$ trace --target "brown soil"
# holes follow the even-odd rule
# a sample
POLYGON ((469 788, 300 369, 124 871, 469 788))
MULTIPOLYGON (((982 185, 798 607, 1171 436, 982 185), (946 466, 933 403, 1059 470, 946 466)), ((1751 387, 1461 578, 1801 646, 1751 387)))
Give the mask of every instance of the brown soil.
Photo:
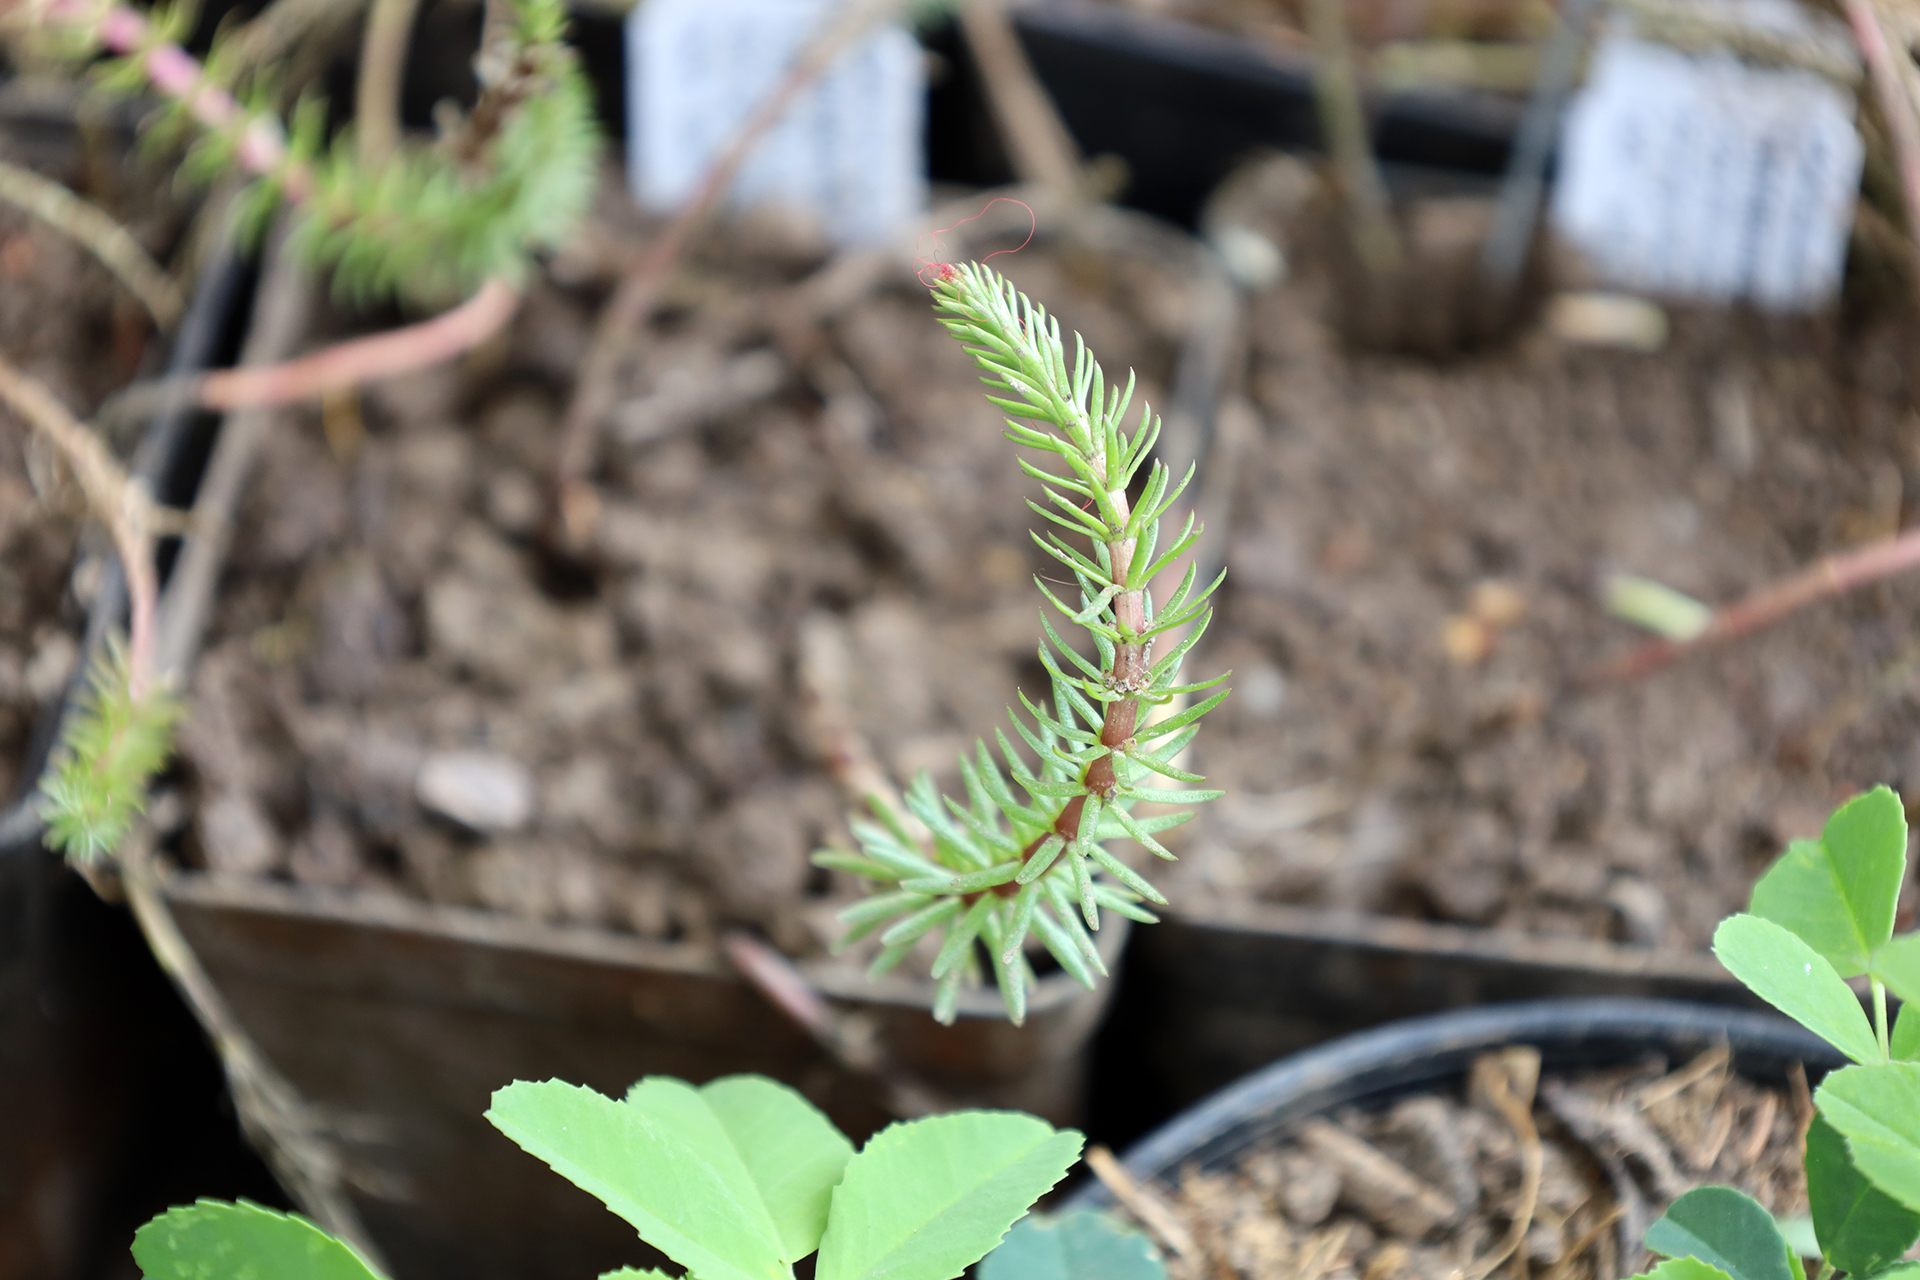
MULTIPOLYGON (((832 886, 805 855, 844 830, 844 799, 819 760, 809 691, 844 684, 848 711, 897 777, 952 768, 958 751, 1002 719, 1017 683, 1038 667, 1029 494, 963 352, 933 322, 925 288, 898 266, 822 325, 791 319, 819 255, 746 226, 715 245, 677 280, 674 302, 635 355, 625 407, 611 429, 590 574, 541 552, 556 428, 587 326, 607 283, 590 238, 532 298, 507 341, 459 375, 418 377, 278 431, 248 499, 182 744, 200 790, 189 856, 219 874, 287 876, 312 885, 374 888, 660 937, 705 937, 716 919, 762 923, 790 950, 815 950, 836 931, 818 903, 832 886), (504 808, 451 821, 422 808, 433 779, 478 788, 504 808)), ((1151 236, 1118 256, 1047 239, 998 265, 1092 341, 1110 366, 1139 368, 1143 394, 1158 403, 1186 323, 1178 259, 1151 236)))
MULTIPOLYGON (((950 780, 955 752, 1001 721, 1014 686, 1038 670, 1027 493, 970 371, 906 275, 852 290, 825 324, 792 319, 817 258, 760 231, 718 245, 677 283, 676 303, 639 352, 604 478, 605 509, 590 574, 539 553, 554 425, 606 274, 605 230, 557 266, 505 342, 461 373, 415 378, 280 431, 249 501, 183 746, 200 788, 189 858, 220 873, 368 887, 659 936, 703 936, 715 917, 764 923, 785 947, 811 950, 832 930, 806 850, 841 831, 842 800, 819 762, 812 695, 844 683, 849 713, 898 779, 925 767, 950 780), (463 824, 426 816, 417 797, 429 761, 442 814, 479 802, 463 824)), ((1666 349, 1649 356, 1569 346, 1536 329, 1496 352, 1447 364, 1342 353, 1326 333, 1324 287, 1303 281, 1255 298, 1245 393, 1224 405, 1207 496, 1230 501, 1221 614, 1193 670, 1233 669, 1236 692, 1196 743, 1198 765, 1231 794, 1178 833, 1185 860, 1159 877, 1182 910, 1250 898, 1677 947, 1700 947, 1787 838, 1814 832, 1835 801, 1876 781, 1920 788, 1911 728, 1920 699, 1920 652, 1909 638, 1920 582, 1896 581, 1808 610, 1781 627, 1632 684, 1583 687, 1581 676, 1643 638, 1599 603, 1606 574, 1631 570, 1716 602, 1904 523, 1919 474, 1909 325, 1681 314, 1666 349)), ((1159 404, 1191 306, 1174 253, 1137 246, 1131 257, 1044 246, 995 262, 1085 335, 1109 368, 1136 366, 1159 404)))
MULTIPOLYGON (((55 460, 13 415, 0 412, 0 806, 14 798, 30 780, 19 775, 35 722, 50 710, 77 662, 82 607, 67 590, 81 527, 82 502, 55 460)), ((43 383, 76 412, 90 413, 111 390, 132 378, 152 329, 102 266, 60 234, 5 205, 0 205, 0 356, 43 383)), ((152 243, 171 218, 167 210, 156 209, 134 230, 152 243)), ((17 164, 45 158, 38 147, 30 158, 20 154, 7 130, 0 128, 0 157, 17 164)), ((84 175, 70 160, 53 174, 69 182, 84 175)), ((88 188, 101 198, 98 181, 88 188)))
POLYGON ((1584 675, 1645 639, 1601 607, 1601 585, 1610 572, 1639 573, 1710 602, 1727 601, 1816 559, 1905 525, 1919 472, 1912 325, 1682 314, 1664 351, 1646 356, 1573 347, 1536 331, 1505 351, 1448 365, 1339 353, 1316 318, 1325 310, 1314 285, 1274 291, 1256 301, 1249 412, 1223 416, 1233 508, 1223 611, 1204 665, 1233 667, 1237 692, 1197 744, 1202 768, 1231 795, 1205 812, 1170 891, 1185 908, 1241 896, 1687 948, 1701 946, 1788 838, 1814 833, 1837 800, 1876 782, 1920 788, 1912 731, 1920 695, 1920 654, 1911 638, 1920 582, 1899 579, 1808 610, 1781 626, 1632 683, 1583 686, 1584 675))
POLYGON ((1638 1241, 1646 1226, 1678 1195, 1699 1185, 1731 1185, 1752 1195, 1776 1215, 1806 1214, 1802 1135, 1811 1100, 1755 1084, 1729 1072, 1723 1049, 1668 1074, 1663 1064, 1540 1083, 1536 1097, 1537 1054, 1512 1050, 1481 1059, 1463 1093, 1412 1096, 1379 1113, 1350 1112, 1308 1124, 1254 1148, 1223 1173, 1186 1169, 1167 1197, 1196 1246, 1190 1256, 1170 1260, 1174 1280, 1430 1280, 1482 1275, 1534 1275, 1556 1280, 1609 1280, 1639 1271, 1648 1258, 1638 1241), (1530 1209, 1526 1166, 1536 1150, 1540 1173, 1530 1209), (1523 1126, 1496 1100, 1502 1088, 1528 1118, 1523 1126))

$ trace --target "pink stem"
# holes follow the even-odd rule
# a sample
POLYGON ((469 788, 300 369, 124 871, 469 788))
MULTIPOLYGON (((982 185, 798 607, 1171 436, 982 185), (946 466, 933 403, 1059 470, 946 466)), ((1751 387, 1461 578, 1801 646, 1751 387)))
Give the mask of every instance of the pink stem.
POLYGON ((123 5, 114 5, 101 12, 86 0, 52 0, 45 11, 48 20, 78 23, 94 21, 96 38, 109 50, 124 55, 142 55, 145 75, 158 91, 184 103, 202 125, 216 132, 230 132, 243 120, 247 121, 236 145, 239 163, 252 174, 278 177, 290 198, 300 200, 311 192, 311 177, 303 166, 290 165, 280 124, 267 115, 248 118, 246 110, 229 92, 208 80, 199 61, 176 43, 152 44, 152 26, 144 15, 123 5))
POLYGON ((415 371, 459 355, 479 345, 500 330, 517 310, 521 295, 513 285, 498 279, 489 281, 466 303, 424 322, 369 337, 343 342, 305 357, 275 365, 236 368, 209 373, 198 380, 196 400, 205 407, 224 410, 284 404, 385 377, 415 371))
POLYGON ((1685 641, 1659 640, 1644 645, 1594 673, 1591 680, 1634 679, 1647 674, 1704 645, 1739 637, 1768 627, 1808 604, 1920 567, 1920 527, 1837 556, 1823 558, 1805 570, 1753 592, 1733 604, 1715 612, 1706 628, 1698 635, 1685 641))

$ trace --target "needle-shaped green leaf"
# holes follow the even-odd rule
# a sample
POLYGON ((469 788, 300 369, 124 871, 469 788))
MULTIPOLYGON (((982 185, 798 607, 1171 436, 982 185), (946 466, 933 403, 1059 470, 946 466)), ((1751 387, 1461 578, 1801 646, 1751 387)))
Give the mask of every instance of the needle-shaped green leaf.
POLYGON ((949 1280, 990 1251, 1039 1196, 1056 1184, 1079 1155, 1083 1139, 1077 1131, 1059 1131, 1033 1117, 1011 1112, 961 1112, 894 1125, 876 1135, 848 1165, 845 1176, 834 1192, 832 1211, 816 1264, 816 1280, 949 1280))
POLYGON ((370 1280, 380 1277, 346 1244, 300 1216, 285 1214, 245 1201, 234 1203, 201 1200, 193 1205, 174 1208, 148 1222, 135 1233, 131 1254, 146 1280, 370 1280))

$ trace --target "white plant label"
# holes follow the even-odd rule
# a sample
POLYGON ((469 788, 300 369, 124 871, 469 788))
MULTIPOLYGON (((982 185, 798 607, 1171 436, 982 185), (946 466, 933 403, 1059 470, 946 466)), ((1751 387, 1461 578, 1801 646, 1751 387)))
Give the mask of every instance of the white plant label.
MULTIPOLYGON (((1563 129, 1553 217, 1557 229, 1614 284, 1655 294, 1719 301, 1747 300, 1780 312, 1816 308, 1836 295, 1841 277, 1863 162, 1854 95, 1808 70, 1755 67, 1726 54, 1692 54, 1616 32, 1601 40, 1586 87, 1571 107, 1563 129)), ((1720 14, 1809 35, 1806 18, 1793 5, 1716 6, 1720 14)))
MULTIPOLYGON (((807 43, 843 0, 641 0, 627 20, 628 69, 629 181, 635 197, 652 210, 674 209, 694 193, 710 165, 788 72, 807 43)), ((778 205, 806 212, 839 244, 871 243, 899 233, 924 212, 927 202, 923 134, 925 92, 923 51, 906 32, 888 26, 851 49, 793 106, 750 155, 729 195, 735 207, 778 205)))

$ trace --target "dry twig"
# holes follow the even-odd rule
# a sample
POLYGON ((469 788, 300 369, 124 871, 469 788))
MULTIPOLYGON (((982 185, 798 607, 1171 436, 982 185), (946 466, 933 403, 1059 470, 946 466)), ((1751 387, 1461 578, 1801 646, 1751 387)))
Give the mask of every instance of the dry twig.
POLYGON ((1805 606, 1920 567, 1920 527, 1839 555, 1822 558, 1805 570, 1757 590, 1733 604, 1715 611, 1706 628, 1689 640, 1654 640, 1587 674, 1583 683, 1638 679, 1703 646, 1741 637, 1773 625, 1805 606))
POLYGON ((785 955, 748 932, 734 929, 723 936, 722 945, 733 965, 766 999, 802 1029, 843 1068, 874 1080, 881 1087, 884 1107, 898 1118, 909 1119, 953 1110, 954 1104, 897 1063, 881 1044, 867 1019, 839 1013, 827 1003, 785 955))
POLYGON ((960 8, 960 23, 984 80, 990 108, 1019 180, 1038 184, 1065 198, 1072 198, 1078 185, 1081 164, 1078 149, 1021 46, 1003 0, 972 0, 960 8))
MULTIPOLYGON (((1920 247, 1920 107, 1909 90, 1911 55, 1903 48, 1896 55, 1871 0, 1842 0, 1842 7, 1859 46, 1895 151, 1910 236, 1920 247), (1896 58, 1908 60, 1907 76, 1896 58)), ((1920 272, 1909 282, 1920 294, 1920 272)))
POLYGON ((356 143, 362 163, 370 169, 379 169, 397 154, 401 142, 400 98, 407 51, 419 0, 374 0, 366 24, 356 89, 355 116, 356 143))
POLYGON ((153 521, 152 504, 144 488, 129 477, 97 434, 83 425, 43 386, 0 358, 0 400, 56 449, 78 482, 91 510, 107 525, 126 579, 131 613, 128 659, 130 694, 136 702, 144 695, 153 671, 154 622, 159 589, 152 553, 153 521))
POLYGON ((1120 1204, 1138 1220, 1162 1245, 1179 1258, 1186 1259, 1195 1256, 1196 1247, 1192 1235, 1173 1212, 1157 1195, 1140 1185, 1105 1146, 1096 1145, 1087 1149, 1084 1158, 1088 1167, 1120 1204))
POLYGON ((1484 1280, 1519 1252, 1530 1230, 1538 1204, 1544 1161, 1543 1147, 1531 1114, 1540 1072, 1540 1056, 1538 1050, 1518 1045, 1497 1053, 1485 1054, 1474 1062, 1471 1073, 1473 1091, 1488 1100, 1513 1129, 1521 1154, 1522 1176, 1518 1199, 1513 1209, 1508 1232, 1493 1252, 1466 1269, 1465 1280, 1484 1280))
POLYGON ((1392 217, 1388 196, 1371 149, 1367 120, 1356 73, 1343 0, 1312 0, 1307 9, 1314 49, 1313 80, 1317 108, 1339 183, 1341 198, 1351 219, 1353 246, 1367 270, 1377 276, 1397 269, 1404 257, 1401 239, 1392 217))
POLYGON ((0 161, 0 198, 57 229, 95 256, 145 307, 161 330, 169 330, 177 323, 185 307, 182 292, 125 227, 96 206, 29 169, 0 161))
POLYGON ((665 277, 727 194, 739 172, 756 147, 844 51, 898 10, 902 0, 859 0, 844 7, 812 38, 779 84, 764 99, 711 164, 695 190, 647 250, 626 273, 600 317, 562 422, 555 477, 562 536, 573 550, 585 547, 597 521, 598 503, 589 479, 602 425, 612 411, 622 348, 650 319, 665 277))

